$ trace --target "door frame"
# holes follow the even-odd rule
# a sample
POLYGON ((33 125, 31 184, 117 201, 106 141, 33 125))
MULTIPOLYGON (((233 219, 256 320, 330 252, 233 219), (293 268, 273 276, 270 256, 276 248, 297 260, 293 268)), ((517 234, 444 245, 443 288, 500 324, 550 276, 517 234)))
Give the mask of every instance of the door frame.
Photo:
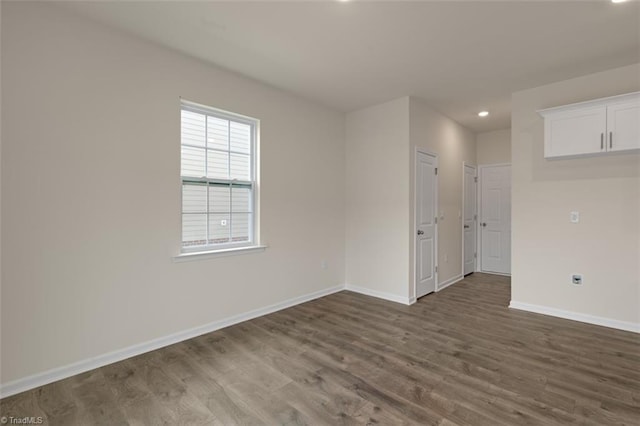
MULTIPOLYGON (((439 168, 439 158, 436 153, 420 147, 416 146, 414 151, 413 168, 413 222, 411 227, 412 231, 412 235, 411 239, 413 250, 413 301, 417 300, 417 285, 418 281, 417 272, 417 251, 417 204, 418 184, 417 186, 418 170, 417 164, 418 162, 418 153, 420 153, 434 157, 436 164, 436 168, 439 168)), ((439 275, 438 268, 438 232, 439 224, 435 223, 434 250, 434 272, 435 288, 434 293, 439 291, 439 284, 438 279, 439 275)), ((438 201, 439 176, 436 172, 435 182, 434 199, 434 210, 439 216, 438 201)))
MULTIPOLYGON (((511 163, 496 163, 492 164, 477 165, 478 178, 477 193, 477 206, 476 211, 479 219, 481 218, 482 186, 482 170, 489 168, 511 166, 511 163)), ((481 236, 482 238, 481 226, 479 226, 480 220, 478 219, 476 229, 476 251, 477 255, 476 270, 478 272, 484 272, 482 268, 482 250, 481 252, 482 245, 481 236)), ((511 274, 504 274, 496 272, 486 272, 494 275, 511 276, 511 274)))
POLYGON ((478 198, 479 190, 479 165, 468 164, 463 160, 462 169, 462 208, 460 218, 462 228, 461 245, 462 249, 461 256, 461 276, 464 277, 465 253, 464 226, 464 218, 466 194, 465 189, 465 168, 470 167, 475 169, 476 187, 475 185, 476 199, 476 204, 474 207, 475 213, 475 222, 476 234, 474 251, 476 255, 474 262, 474 267, 472 272, 479 272, 478 249, 478 239, 477 235, 478 229, 478 223, 477 216, 478 218, 479 196, 478 198))

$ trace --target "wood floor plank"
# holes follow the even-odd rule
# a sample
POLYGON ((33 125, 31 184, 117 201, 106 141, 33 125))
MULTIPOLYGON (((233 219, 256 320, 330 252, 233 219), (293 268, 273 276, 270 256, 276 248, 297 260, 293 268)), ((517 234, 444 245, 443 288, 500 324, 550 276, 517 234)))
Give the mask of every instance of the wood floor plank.
POLYGON ((135 370, 144 380, 152 394, 164 411, 170 413, 171 418, 175 419, 173 423, 199 425, 212 424, 215 420, 215 415, 194 395, 188 392, 186 387, 182 381, 176 378, 173 372, 173 366, 179 357, 155 360, 149 357, 137 357, 130 360, 135 370))
MULTIPOLYGON (((362 416, 361 410, 368 405, 366 401, 355 394, 330 382, 326 382, 318 375, 317 366, 302 361, 296 356, 291 356, 290 346, 278 344, 283 341, 269 336, 269 332, 263 329, 263 332, 251 333, 252 339, 264 343, 256 343, 260 348, 260 355, 263 361, 282 373, 288 375, 295 384, 290 384, 284 387, 280 393, 288 395, 288 401, 297 408, 302 407, 300 411, 305 412, 312 412, 317 414, 313 417, 317 423, 318 418, 322 419, 328 424, 351 424, 357 418, 362 416)), ((254 328, 259 331, 255 325, 247 323, 244 327, 240 327, 229 330, 229 334, 235 334, 238 343, 247 341, 246 333, 238 332, 247 332, 254 328)), ((366 411, 372 411, 369 406, 366 411)), ((252 347, 251 343, 247 346, 252 347)))
POLYGON ((440 292, 420 299, 415 305, 406 306, 346 291, 335 294, 214 332, 7 398, 0 400, 0 415, 16 417, 42 416, 45 425, 366 425, 600 425, 640 425, 640 335, 511 309, 509 278, 476 273, 440 292))
POLYGON ((181 380, 188 392, 200 401, 216 417, 216 421, 211 424, 219 423, 225 425, 261 425, 263 422, 252 408, 246 402, 239 398, 232 392, 221 385, 216 379, 218 376, 216 370, 209 371, 206 364, 195 362, 195 363, 187 359, 174 363, 173 369, 173 373, 181 377, 181 380))
POLYGON ((78 416, 75 421, 79 424, 104 425, 127 425, 128 423, 121 409, 118 405, 113 394, 104 377, 102 368, 85 373, 80 374, 71 378, 71 392, 79 409, 78 416))
MULTIPOLYGON (((60 408, 54 407, 48 412, 40 406, 39 396, 48 394, 40 388, 37 389, 28 391, 0 400, 0 416, 5 417, 8 419, 13 418, 33 417, 38 418, 48 419, 55 417, 56 412, 65 411, 62 407, 68 404, 62 403, 60 408)), ((46 403, 44 405, 50 405, 46 403)))

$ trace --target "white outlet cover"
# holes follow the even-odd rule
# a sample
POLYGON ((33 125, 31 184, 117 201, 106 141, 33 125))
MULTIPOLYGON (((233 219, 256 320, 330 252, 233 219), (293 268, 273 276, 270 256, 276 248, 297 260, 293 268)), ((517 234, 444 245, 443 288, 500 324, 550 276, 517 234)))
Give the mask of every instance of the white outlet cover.
POLYGON ((576 211, 572 211, 571 213, 570 211, 570 222, 573 223, 579 223, 580 219, 580 213, 576 211))

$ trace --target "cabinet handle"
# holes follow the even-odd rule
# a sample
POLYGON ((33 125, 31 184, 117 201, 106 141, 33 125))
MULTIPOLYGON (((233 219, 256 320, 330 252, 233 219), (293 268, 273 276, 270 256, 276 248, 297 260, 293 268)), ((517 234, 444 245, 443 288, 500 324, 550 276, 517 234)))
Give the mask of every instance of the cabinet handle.
POLYGON ((601 150, 605 149, 604 148, 604 133, 601 133, 601 150))
POLYGON ((612 148, 612 132, 609 132, 609 148, 612 148))

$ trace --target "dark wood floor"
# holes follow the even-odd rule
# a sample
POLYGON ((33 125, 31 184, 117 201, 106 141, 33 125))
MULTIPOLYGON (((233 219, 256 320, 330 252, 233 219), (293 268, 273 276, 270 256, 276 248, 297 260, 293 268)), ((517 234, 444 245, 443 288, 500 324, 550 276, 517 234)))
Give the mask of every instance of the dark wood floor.
POLYGON ((371 424, 469 425, 640 424, 640 335, 508 309, 510 287, 508 278, 476 274, 409 307, 345 291, 42 387, 0 401, 2 416, 42 416, 46 425, 163 425, 253 425, 308 424, 312 425, 371 424))

